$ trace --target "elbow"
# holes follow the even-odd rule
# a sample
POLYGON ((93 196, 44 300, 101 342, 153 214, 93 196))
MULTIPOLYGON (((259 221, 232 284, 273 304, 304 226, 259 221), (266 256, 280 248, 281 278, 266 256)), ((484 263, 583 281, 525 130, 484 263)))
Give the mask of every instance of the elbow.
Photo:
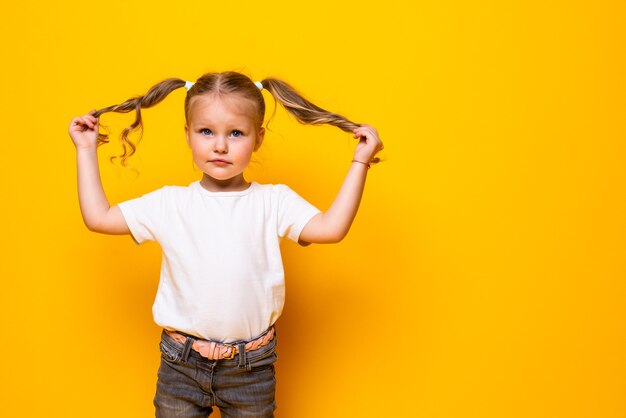
POLYGON ((338 234, 338 235, 334 237, 333 243, 339 243, 344 239, 347 234, 347 230, 346 232, 338 234))
POLYGON ((337 231, 333 231, 331 234, 328 235, 327 239, 328 239, 327 243, 335 244, 341 242, 346 236, 348 232, 348 230, 341 230, 337 231))
POLYGON ((89 231, 94 232, 98 232, 94 229, 96 228, 94 222, 90 219, 89 219, 84 216, 83 217, 83 222, 85 226, 89 231))
POLYGON ((316 244, 332 244, 339 243, 344 238, 346 234, 344 233, 332 231, 326 231, 325 233, 313 235, 310 235, 306 237, 301 237, 298 241, 299 244, 303 246, 307 246, 313 243, 316 244))
POLYGON ((89 231, 94 232, 99 232, 97 226, 91 223, 85 222, 85 225, 89 231))
POLYGON ((350 228, 350 223, 336 220, 325 216, 315 216, 304 228, 301 233, 300 240, 301 242, 321 244, 332 244, 341 242, 346 236, 350 228))
POLYGON ((84 223, 88 230, 92 232, 101 233, 103 232, 103 230, 99 223, 95 222, 91 220, 84 220, 84 223))

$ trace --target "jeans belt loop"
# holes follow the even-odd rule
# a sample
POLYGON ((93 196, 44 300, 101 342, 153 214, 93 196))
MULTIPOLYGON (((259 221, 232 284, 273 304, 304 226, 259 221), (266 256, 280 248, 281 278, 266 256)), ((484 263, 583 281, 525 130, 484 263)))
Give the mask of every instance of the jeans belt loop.
POLYGON ((239 364, 239 368, 246 368, 247 366, 247 360, 246 343, 242 342, 238 344, 239 364))
POLYGON ((181 359, 183 362, 187 362, 192 346, 195 341, 196 340, 188 335, 186 335, 185 345, 184 346, 182 354, 181 359))

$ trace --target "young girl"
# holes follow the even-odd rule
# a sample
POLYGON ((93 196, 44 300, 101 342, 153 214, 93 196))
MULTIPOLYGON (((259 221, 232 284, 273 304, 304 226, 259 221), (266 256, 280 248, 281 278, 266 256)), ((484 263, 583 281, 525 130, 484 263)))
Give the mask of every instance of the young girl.
POLYGON ((285 82, 272 78, 257 83, 237 72, 203 74, 195 83, 177 79, 167 79, 155 85, 143 96, 72 119, 69 132, 77 153, 79 202, 84 222, 90 231, 109 234, 130 234, 136 244, 156 240, 162 248, 163 256, 159 285, 153 308, 154 321, 163 328, 160 342, 161 360, 154 403, 157 417, 207 417, 216 406, 224 417, 273 417, 275 382, 274 372, 276 333, 273 325, 280 315, 284 305, 284 275, 279 243, 284 236, 301 244, 339 242, 347 233, 357 212, 370 162, 379 162, 375 156, 383 146, 375 129, 368 125, 358 125, 341 116, 322 109, 305 99, 285 82), (186 186, 167 186, 111 207, 104 192, 99 173, 96 147, 107 141, 106 135, 99 134, 99 116, 106 112, 136 112, 136 121, 122 132, 123 153, 121 163, 134 153, 136 145, 128 140, 128 133, 142 128, 140 109, 154 106, 173 91, 183 87, 188 90, 185 98, 186 139, 196 165, 203 173, 202 178, 186 186), (286 186, 248 182, 242 175, 253 154, 263 143, 265 105, 261 89, 267 89, 299 122, 307 124, 331 124, 360 138, 347 174, 335 200, 326 212, 320 211, 286 186))

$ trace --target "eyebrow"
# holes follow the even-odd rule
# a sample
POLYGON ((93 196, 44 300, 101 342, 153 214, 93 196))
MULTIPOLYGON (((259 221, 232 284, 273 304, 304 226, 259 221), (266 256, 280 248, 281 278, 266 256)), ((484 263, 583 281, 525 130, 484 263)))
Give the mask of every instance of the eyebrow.
MULTIPOLYGON (((246 123, 247 122, 244 120, 240 121, 226 122, 222 121, 216 123, 220 123, 221 123, 227 126, 229 126, 238 125, 238 126, 246 124, 246 123)), ((192 120, 192 124, 203 124, 207 125, 214 124, 217 122, 215 122, 211 120, 206 120, 198 118, 196 121, 192 120)))
MULTIPOLYGON (((229 130, 239 130, 244 131, 250 129, 247 127, 245 127, 241 125, 229 125, 224 129, 229 130)), ((192 122, 191 124, 193 128, 200 128, 211 127, 211 123, 199 122, 198 123, 192 122)))

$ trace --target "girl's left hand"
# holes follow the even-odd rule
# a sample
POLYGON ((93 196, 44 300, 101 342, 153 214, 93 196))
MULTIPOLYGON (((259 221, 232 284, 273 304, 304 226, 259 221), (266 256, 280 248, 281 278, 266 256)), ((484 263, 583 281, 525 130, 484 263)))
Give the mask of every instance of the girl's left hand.
POLYGON ((379 137, 376 129, 370 125, 364 124, 353 130, 354 134, 353 138, 360 138, 359 142, 356 146, 354 156, 356 160, 369 163, 373 160, 375 155, 381 150, 383 149, 383 144, 379 137))

